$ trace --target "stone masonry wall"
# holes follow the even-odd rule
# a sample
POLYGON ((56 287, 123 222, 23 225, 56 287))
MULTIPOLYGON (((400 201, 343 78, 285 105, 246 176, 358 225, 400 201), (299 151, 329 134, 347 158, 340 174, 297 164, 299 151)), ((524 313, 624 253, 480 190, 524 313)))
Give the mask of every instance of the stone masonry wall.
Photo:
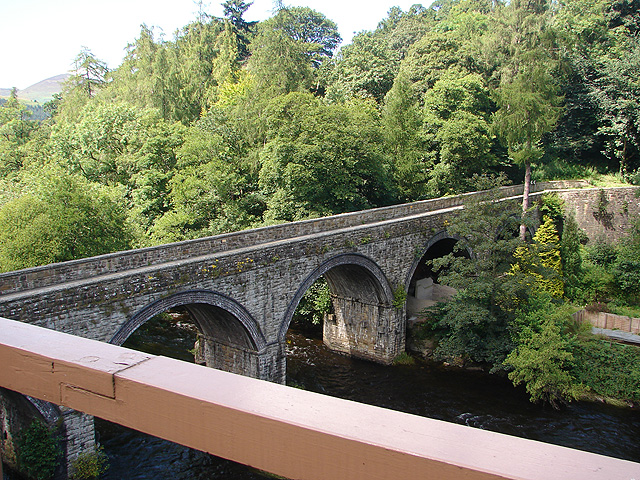
POLYGON ((600 238, 608 242, 615 242, 625 235, 629 231, 634 219, 640 215, 640 199, 634 195, 640 190, 636 187, 629 187, 625 188, 617 187, 615 188, 596 188, 580 190, 573 190, 557 191, 558 196, 565 201, 565 211, 574 213, 577 222, 592 242, 600 238))
MULTIPOLYGON (((30 289, 114 273, 119 271, 142 268, 164 262, 171 262, 265 243, 280 239, 316 234, 321 232, 418 214, 463 205, 467 199, 478 194, 474 193, 441 198, 326 217, 260 228, 199 239, 94 257, 0 274, 0 295, 30 289)), ((568 188, 585 187, 584 182, 568 182, 541 182, 533 186, 532 193, 551 188, 568 188)), ((503 197, 522 195, 522 185, 501 188, 503 197)))

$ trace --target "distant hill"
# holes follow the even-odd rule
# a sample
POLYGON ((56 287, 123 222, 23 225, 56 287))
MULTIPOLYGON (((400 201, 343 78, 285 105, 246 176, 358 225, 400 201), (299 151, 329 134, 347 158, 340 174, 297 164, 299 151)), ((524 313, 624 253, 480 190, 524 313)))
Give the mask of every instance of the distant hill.
MULTIPOLYGON (((41 81, 23 90, 18 90, 18 98, 25 102, 36 102, 40 104, 43 104, 51 100, 54 94, 62 91, 62 84, 69 76, 69 74, 62 74, 41 81)), ((5 97, 9 97, 11 90, 10 88, 0 88, 0 98, 5 97)))

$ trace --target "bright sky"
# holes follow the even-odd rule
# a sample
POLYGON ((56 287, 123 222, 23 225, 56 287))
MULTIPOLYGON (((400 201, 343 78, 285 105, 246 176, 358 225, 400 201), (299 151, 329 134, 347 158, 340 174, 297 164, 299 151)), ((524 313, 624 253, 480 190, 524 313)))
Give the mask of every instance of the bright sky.
MULTIPOLYGON (((110 69, 115 69, 122 61, 126 46, 139 36, 141 23, 159 28, 169 40, 176 30, 195 20, 198 9, 195 0, 0 0, 0 87, 24 89, 44 79, 68 72, 72 67, 73 60, 85 45, 99 59, 106 62, 110 69)), ((322 13, 337 24, 344 43, 349 43, 353 34, 365 30, 373 30, 392 6, 398 6, 405 11, 420 0, 285 0, 283 4, 293 6, 307 6, 322 13)), ((272 16, 273 0, 255 0, 244 16, 247 21, 263 20, 272 16)), ((203 2, 206 12, 222 18, 222 0, 203 2)))

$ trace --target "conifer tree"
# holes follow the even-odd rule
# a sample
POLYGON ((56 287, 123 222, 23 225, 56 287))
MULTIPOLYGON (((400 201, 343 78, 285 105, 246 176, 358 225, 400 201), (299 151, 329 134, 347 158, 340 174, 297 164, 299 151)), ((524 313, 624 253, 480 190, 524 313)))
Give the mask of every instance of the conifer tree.
POLYGON ((543 224, 539 227, 533 238, 533 244, 518 247, 514 255, 516 261, 511 270, 512 274, 520 273, 533 280, 530 285, 531 288, 545 292, 556 298, 561 299, 564 294, 564 283, 562 277, 562 259, 560 251, 560 241, 553 220, 549 217, 545 217, 543 224))

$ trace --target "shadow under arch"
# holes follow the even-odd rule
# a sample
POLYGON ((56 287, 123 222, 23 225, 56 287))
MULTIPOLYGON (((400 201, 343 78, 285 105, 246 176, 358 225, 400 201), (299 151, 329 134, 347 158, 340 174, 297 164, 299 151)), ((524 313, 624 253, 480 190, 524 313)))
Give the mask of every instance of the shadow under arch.
POLYGON ((367 303, 387 306, 391 306, 393 299, 393 292, 386 277, 379 266, 372 260, 361 254, 350 253, 338 255, 329 259, 316 268, 301 284, 290 303, 281 324, 278 338, 281 343, 285 341, 287 332, 296 310, 304 294, 320 277, 324 276, 332 293, 345 297, 351 297, 367 303))
MULTIPOLYGON (((67 435, 68 428, 63 414, 59 406, 49 402, 0 387, 0 433, 1 437, 0 445, 9 438, 13 438, 12 444, 21 432, 21 427, 27 429, 34 419, 42 420, 48 427, 52 428, 57 442, 61 450, 55 471, 52 478, 57 479, 67 478, 67 458, 69 443, 67 435)), ((20 468, 14 463, 10 462, 9 458, 3 457, 1 450, 0 456, 11 468, 20 468)))
POLYGON ((445 229, 432 236, 423 247, 421 247, 405 277, 405 286, 407 297, 405 306, 407 319, 417 317, 422 310, 440 301, 445 301, 455 294, 455 290, 439 284, 438 277, 440 272, 429 265, 428 261, 445 256, 452 253, 457 256, 463 256, 470 259, 474 253, 467 248, 457 252, 455 246, 461 239, 457 236, 450 234, 445 229))
POLYGON ((201 332, 209 337, 232 343, 240 347, 261 352, 266 346, 266 341, 256 321, 244 307, 230 297, 216 292, 205 290, 192 290, 174 294, 158 300, 145 307, 134 315, 114 334, 109 343, 121 346, 138 328, 155 316, 175 307, 183 307, 189 311, 201 332))
MULTIPOLYGON (((454 251, 453 248, 460 239, 460 237, 452 235, 444 230, 442 230, 430 238, 428 242, 421 248, 419 255, 417 254, 410 268, 407 273, 405 280, 405 285, 406 291, 411 291, 411 282, 415 279, 416 273, 419 273, 420 267, 427 260, 438 258, 454 251)), ((465 249, 463 254, 470 259, 473 254, 470 250, 465 249)))

